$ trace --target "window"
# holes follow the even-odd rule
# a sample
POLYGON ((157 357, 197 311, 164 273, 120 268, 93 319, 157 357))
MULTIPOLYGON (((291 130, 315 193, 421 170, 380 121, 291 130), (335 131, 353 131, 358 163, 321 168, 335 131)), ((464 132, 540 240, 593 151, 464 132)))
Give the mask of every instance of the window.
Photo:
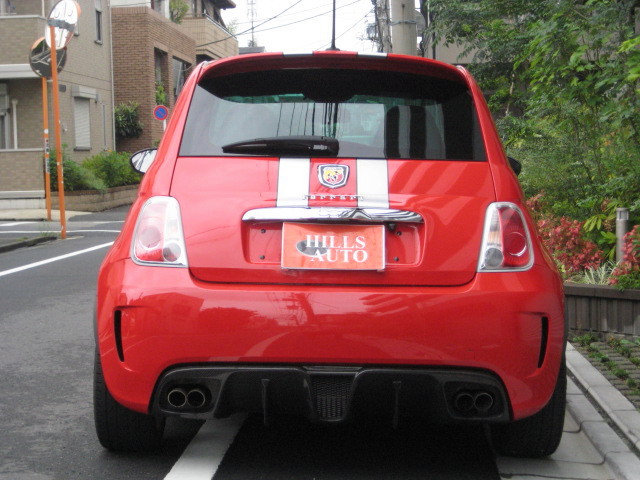
POLYGON ((151 0, 151 5, 152 9, 161 14, 164 16, 166 16, 164 1, 165 0, 151 0))
POLYGON ((91 148, 90 105, 90 98, 74 97, 74 116, 75 138, 75 148, 82 150, 91 148))
POLYGON ((173 75, 174 95, 176 99, 183 86, 186 78, 186 73, 189 66, 187 63, 173 57, 173 75))
POLYGON ((96 32, 96 36, 95 41, 98 43, 103 43, 102 18, 102 0, 95 0, 95 10, 96 32))
POLYGON ((10 103, 8 93, 7 84, 0 84, 0 150, 11 148, 10 141, 10 128, 11 118, 9 114, 9 107, 10 103))
POLYGON ((196 89, 187 120, 180 153, 187 156, 224 155, 223 146, 257 138, 291 136, 324 136, 339 140, 339 157, 484 161, 484 147, 480 139, 474 107, 465 85, 436 77, 397 72, 344 70, 318 70, 290 69, 261 72, 258 80, 255 73, 244 73, 203 80, 196 89))
POLYGON ((9 134, 8 127, 9 123, 8 120, 8 116, 0 110, 0 150, 7 149, 9 148, 9 134))

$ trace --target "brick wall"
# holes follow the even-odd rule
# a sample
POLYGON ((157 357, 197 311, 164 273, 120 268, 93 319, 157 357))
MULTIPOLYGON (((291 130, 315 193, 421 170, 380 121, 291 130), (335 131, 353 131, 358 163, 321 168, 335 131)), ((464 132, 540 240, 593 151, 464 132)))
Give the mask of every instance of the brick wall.
POLYGON ((43 168, 42 153, 39 149, 38 151, 0 151, 0 191, 25 190, 44 190, 44 179, 43 168))
POLYGON ((46 24, 45 18, 31 17, 3 16, 0 19, 0 64, 28 64, 30 49, 38 38, 43 37, 46 24))
POLYGON ((113 21, 114 81, 116 105, 132 101, 139 104, 140 119, 144 126, 143 133, 139 138, 127 139, 118 139, 117 150, 131 152, 156 145, 163 133, 161 122, 153 118, 153 110, 156 105, 155 98, 155 77, 154 50, 164 52, 163 80, 168 102, 167 106, 171 109, 175 102, 173 97, 172 58, 175 57, 192 65, 195 63, 195 41, 180 30, 174 23, 147 7, 121 7, 112 9, 113 21))
MULTIPOLYGON (((79 162, 106 149, 114 149, 112 100, 110 28, 110 11, 109 0, 102 0, 102 43, 96 42, 96 27, 95 0, 79 0, 82 11, 78 25, 79 34, 72 39, 68 47, 67 63, 59 76, 61 142, 66 145, 71 158, 79 162), (74 93, 90 94, 89 104, 91 124, 90 150, 76 150, 74 103, 74 93)), ((41 78, 2 80, 7 83, 10 99, 17 99, 18 151, 0 151, 0 190, 39 190, 43 189, 42 156, 42 97, 41 78)), ((11 16, 0 19, 0 63, 17 64, 27 64, 30 48, 36 40, 44 35, 45 19, 41 17, 21 18, 11 16)), ((41 0, 21 0, 14 3, 22 9, 20 13, 32 15, 41 15, 41 0)), ((53 99, 51 81, 48 85, 50 142, 52 149, 55 144, 53 116, 53 99)), ((54 2, 47 0, 45 5, 46 15, 54 2)))

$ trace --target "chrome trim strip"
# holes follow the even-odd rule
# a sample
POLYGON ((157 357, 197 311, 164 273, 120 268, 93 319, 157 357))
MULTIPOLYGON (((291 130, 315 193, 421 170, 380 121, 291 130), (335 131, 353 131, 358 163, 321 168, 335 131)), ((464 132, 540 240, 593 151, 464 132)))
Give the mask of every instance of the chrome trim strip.
POLYGON ((269 207, 249 210, 242 217, 242 221, 294 221, 298 222, 331 221, 375 223, 424 223, 423 217, 416 212, 394 209, 372 208, 334 207, 269 207))

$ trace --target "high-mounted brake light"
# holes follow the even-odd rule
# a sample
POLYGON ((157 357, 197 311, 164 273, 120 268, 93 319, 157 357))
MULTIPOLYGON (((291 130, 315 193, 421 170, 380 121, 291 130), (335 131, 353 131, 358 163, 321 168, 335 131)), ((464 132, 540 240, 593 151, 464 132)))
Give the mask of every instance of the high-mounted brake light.
POLYGON ((533 263, 533 254, 530 236, 522 212, 515 204, 507 202, 499 202, 489 205, 486 214, 483 238, 478 266, 478 272, 495 271, 519 271, 529 269, 533 263))
POLYGON ((187 261, 185 245, 179 206, 177 200, 172 197, 152 197, 143 206, 138 217, 133 237, 131 249, 131 256, 135 263, 145 265, 187 267, 187 261))

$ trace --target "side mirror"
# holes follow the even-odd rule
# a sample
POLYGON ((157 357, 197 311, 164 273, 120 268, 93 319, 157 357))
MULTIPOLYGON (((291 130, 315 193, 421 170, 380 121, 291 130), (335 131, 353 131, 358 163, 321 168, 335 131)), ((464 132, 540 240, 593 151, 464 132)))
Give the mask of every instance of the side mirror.
POLYGON ((522 168, 522 164, 517 160, 511 157, 507 157, 510 165, 512 169, 515 173, 518 176, 521 172, 522 168))
POLYGON ((137 152, 132 155, 130 159, 131 167, 140 173, 145 173, 154 161, 157 149, 145 149, 137 152))

